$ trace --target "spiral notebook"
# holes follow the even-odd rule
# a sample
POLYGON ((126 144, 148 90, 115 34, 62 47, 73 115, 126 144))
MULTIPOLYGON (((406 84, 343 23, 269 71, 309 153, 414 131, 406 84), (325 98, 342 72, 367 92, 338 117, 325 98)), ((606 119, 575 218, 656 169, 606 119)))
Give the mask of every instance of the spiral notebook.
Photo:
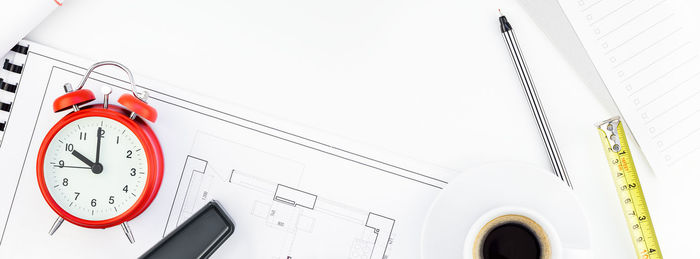
MULTIPOLYGON (((135 75, 137 86, 150 92, 149 104, 158 110, 158 121, 151 125, 161 144, 165 158, 164 178, 157 197, 146 211, 129 223, 136 242, 131 245, 119 226, 102 230, 82 228, 66 222, 51 236, 47 234, 57 216, 43 199, 37 184, 36 164, 38 149, 48 130, 68 112, 53 113, 52 102, 64 93, 62 84, 79 82, 92 62, 33 42, 23 41, 6 57, 2 72, 2 118, 4 139, 0 146, 0 162, 2 173, 0 180, 0 258, 49 258, 69 255, 73 258, 94 258, 108 251, 113 257, 134 258, 142 254, 211 200, 216 198, 237 224, 236 232, 216 253, 222 258, 387 258, 408 258, 419 254, 421 226, 431 202, 456 172, 373 148, 232 104, 215 100, 135 75), (29 245, 42 249, 27 249, 29 245)), ((128 93, 129 85, 123 72, 105 67, 91 73, 85 87, 94 91, 106 86, 113 88, 112 96, 128 93)), ((109 105, 116 105, 116 97, 111 97, 109 105)))
POLYGON ((0 146, 12 111, 12 105, 15 99, 15 95, 21 75, 24 63, 28 50, 27 46, 18 45, 14 46, 10 52, 3 58, 3 64, 2 69, 0 72, 0 146))

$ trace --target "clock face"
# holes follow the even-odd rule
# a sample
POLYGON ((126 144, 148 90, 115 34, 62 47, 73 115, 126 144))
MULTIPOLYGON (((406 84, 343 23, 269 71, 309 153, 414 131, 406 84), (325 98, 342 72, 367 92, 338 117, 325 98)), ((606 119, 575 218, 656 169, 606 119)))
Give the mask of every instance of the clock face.
POLYGON ((85 220, 97 221, 111 219, 125 212, 135 204, 145 188, 148 174, 148 161, 144 148, 138 138, 129 128, 117 121, 104 117, 84 117, 71 122, 58 131, 49 144, 45 154, 43 169, 46 186, 51 196, 61 208, 72 215, 85 220))

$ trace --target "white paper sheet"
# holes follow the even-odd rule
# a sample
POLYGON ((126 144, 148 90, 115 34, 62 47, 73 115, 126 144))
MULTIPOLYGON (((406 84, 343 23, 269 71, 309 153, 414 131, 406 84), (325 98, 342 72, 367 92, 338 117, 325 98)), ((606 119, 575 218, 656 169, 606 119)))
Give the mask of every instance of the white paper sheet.
MULTIPOLYGON (((52 113, 51 102, 62 93, 62 85, 67 82, 77 83, 91 62, 62 53, 29 41, 30 48, 17 97, 14 116, 0 149, 0 157, 6 179, 1 183, 0 208, 11 208, 0 213, 0 223, 3 227, 0 254, 2 258, 46 258, 58 255, 69 255, 73 258, 92 258, 96 256, 133 257, 140 255, 210 199, 218 199, 237 224, 233 235, 213 257, 220 258, 407 258, 419 255, 421 225, 429 205, 437 194, 456 173, 445 169, 424 165, 389 154, 374 158, 363 156, 364 150, 345 150, 335 144, 345 140, 318 142, 317 137, 326 140, 334 138, 312 130, 300 132, 285 132, 287 122, 263 116, 252 111, 196 96, 137 76, 137 84, 151 92, 150 104, 159 111, 158 121, 152 125, 162 145, 165 159, 165 174, 159 194, 151 206, 140 216, 130 222, 137 243, 130 245, 119 226, 102 230, 81 228, 66 222, 52 237, 46 233, 57 216, 44 201, 38 189, 35 168, 36 156, 39 144, 50 127, 66 113, 52 113)), ((115 89, 111 103, 128 88, 121 72, 107 69, 97 71, 85 87, 98 90, 101 85, 110 85, 115 89)), ((372 154, 382 154, 373 149, 372 154)))
POLYGON ((10 0, 0 0, 0 10, 4 24, 3 28, 0 32, 0 54, 6 53, 18 42, 25 36, 45 18, 58 7, 62 5, 65 0, 24 0, 20 1, 10 0))
POLYGON ((700 149, 700 91, 697 86, 700 81, 700 55, 693 31, 684 23, 687 19, 675 9, 673 0, 642 0, 608 1, 594 0, 560 1, 561 7, 565 12, 635 137, 645 154, 655 172, 660 175, 675 175, 687 172, 693 172, 700 168, 700 160, 697 159, 700 149))

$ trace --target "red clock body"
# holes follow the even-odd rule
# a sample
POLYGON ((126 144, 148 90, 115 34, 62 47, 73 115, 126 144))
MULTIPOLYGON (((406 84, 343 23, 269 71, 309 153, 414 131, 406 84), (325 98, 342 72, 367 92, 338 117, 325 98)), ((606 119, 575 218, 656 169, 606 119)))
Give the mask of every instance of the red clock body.
POLYGON ((92 105, 73 112, 60 119, 49 131, 40 146, 36 164, 39 189, 49 206, 62 218, 76 225, 89 228, 105 228, 117 225, 131 220, 140 214, 150 205, 157 195, 163 176, 163 154, 157 137, 146 121, 134 116, 129 110, 115 106, 92 105))

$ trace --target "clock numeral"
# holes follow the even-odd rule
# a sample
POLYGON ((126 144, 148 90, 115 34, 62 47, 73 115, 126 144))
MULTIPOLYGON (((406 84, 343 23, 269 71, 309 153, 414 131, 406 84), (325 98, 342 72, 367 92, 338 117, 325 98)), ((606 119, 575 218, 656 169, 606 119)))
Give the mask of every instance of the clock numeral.
POLYGON ((72 152, 74 149, 73 144, 66 143, 65 150, 69 152, 72 152))
POLYGON ((131 168, 131 173, 130 174, 131 176, 135 176, 136 174, 136 169, 135 168, 131 168))
POLYGON ((68 186, 68 179, 67 178, 63 178, 62 185, 64 186, 68 186))
POLYGON ((114 204, 114 196, 110 196, 109 199, 109 204, 114 204))
POLYGON ((133 152, 131 150, 127 150, 127 153, 126 158, 132 158, 132 156, 133 152))
POLYGON ((127 186, 126 184, 122 190, 126 193, 128 193, 128 184, 127 186))
POLYGON ((100 128, 98 133, 98 137, 100 138, 104 138, 105 130, 100 128))
POLYGON ((75 199, 73 200, 77 200, 78 196, 79 198, 80 193, 78 192, 74 192, 75 196, 75 199))
POLYGON ((87 136, 87 133, 85 132, 80 132, 79 138, 81 139, 79 140, 86 140, 87 136))
POLYGON ((116 141, 117 144, 119 144, 119 136, 117 136, 116 141))
POLYGON ((96 199, 92 199, 90 204, 91 204, 92 207, 96 207, 97 203, 96 204, 96 199))
POLYGON ((58 167, 61 168, 63 168, 65 166, 65 162, 62 160, 61 159, 58 163, 58 167))

